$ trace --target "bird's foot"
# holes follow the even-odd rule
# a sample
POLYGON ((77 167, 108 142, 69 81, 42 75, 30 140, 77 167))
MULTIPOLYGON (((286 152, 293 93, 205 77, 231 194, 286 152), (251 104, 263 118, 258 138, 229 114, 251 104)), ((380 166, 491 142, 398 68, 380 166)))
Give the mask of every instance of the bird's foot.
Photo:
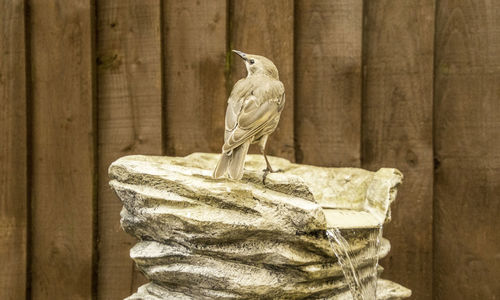
POLYGON ((262 181, 263 185, 265 185, 265 181, 267 177, 267 176, 270 172, 271 171, 267 168, 263 170, 264 174, 263 172, 263 177, 262 181))
POLYGON ((267 168, 262 170, 264 171, 262 172, 269 173, 282 173, 285 171, 281 169, 274 170, 274 169, 267 168))
POLYGON ((269 168, 267 168, 263 170, 264 174, 263 173, 263 178, 262 182, 264 186, 265 185, 265 181, 269 173, 282 173, 285 171, 281 169, 274 170, 269 168))

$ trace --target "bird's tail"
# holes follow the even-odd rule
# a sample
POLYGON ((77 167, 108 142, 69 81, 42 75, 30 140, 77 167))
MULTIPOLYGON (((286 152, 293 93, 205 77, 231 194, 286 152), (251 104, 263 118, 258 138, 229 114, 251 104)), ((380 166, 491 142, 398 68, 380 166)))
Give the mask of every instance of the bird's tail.
POLYGON ((243 170, 245 159, 251 141, 248 141, 233 150, 230 154, 222 153, 213 174, 213 178, 218 178, 224 176, 227 172, 230 178, 240 180, 243 176, 243 170))
POLYGON ((226 172, 232 157, 232 154, 227 154, 223 152, 216 166, 212 176, 214 177, 212 178, 219 178, 223 176, 226 172))

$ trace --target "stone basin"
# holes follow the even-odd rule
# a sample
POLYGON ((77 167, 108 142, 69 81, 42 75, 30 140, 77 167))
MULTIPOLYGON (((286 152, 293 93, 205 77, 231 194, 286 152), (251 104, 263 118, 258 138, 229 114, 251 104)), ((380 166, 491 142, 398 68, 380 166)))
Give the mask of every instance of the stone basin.
MULTIPOLYGON (((390 221, 390 205, 396 198, 397 188, 403 177, 399 170, 386 168, 374 172, 353 168, 328 168, 294 164, 284 159, 269 156, 271 164, 284 172, 268 174, 263 183, 264 159, 259 155, 247 155, 245 173, 241 181, 226 179, 212 179, 211 174, 219 154, 195 153, 185 157, 147 156, 129 156, 118 159, 109 168, 110 184, 124 205, 121 214, 121 225, 126 232, 138 238, 139 242, 131 249, 131 258, 150 281, 127 299, 351 299, 348 285, 325 234, 326 228, 339 228, 343 233, 359 263, 357 267, 365 283, 374 280, 365 270, 376 267, 376 262, 390 251, 390 242, 382 237, 378 253, 368 250, 370 231, 390 221)), ((411 291, 393 282, 378 279, 377 299, 402 299, 410 296, 411 291)))

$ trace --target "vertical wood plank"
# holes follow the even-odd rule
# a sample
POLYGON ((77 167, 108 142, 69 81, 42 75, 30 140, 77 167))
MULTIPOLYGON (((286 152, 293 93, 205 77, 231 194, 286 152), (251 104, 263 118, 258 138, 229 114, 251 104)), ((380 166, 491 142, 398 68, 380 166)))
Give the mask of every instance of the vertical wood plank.
POLYGON ((414 299, 430 299, 432 295, 432 197, 433 171, 432 126, 434 10, 434 0, 413 0, 409 1, 383 0, 383 1, 365 1, 364 52, 364 68, 365 72, 363 108, 363 167, 374 170, 384 167, 396 167, 403 172, 405 179, 398 193, 398 200, 393 209, 393 221, 384 230, 384 235, 391 241, 392 249, 388 256, 381 263, 385 268, 384 277, 394 280, 412 289, 414 299))
POLYGON ((227 95, 225 85, 227 5, 225 0, 207 1, 192 0, 184 1, 167 0, 164 4, 164 16, 166 55, 165 53, 166 119, 166 154, 180 156, 200 151, 220 152, 223 141, 225 106, 227 95))
POLYGON ((135 265, 129 256, 129 249, 136 243, 135 239, 124 233, 120 226, 120 212, 122 205, 109 187, 107 170, 111 162, 122 156, 133 154, 162 155, 162 104, 161 47, 160 0, 142 2, 127 0, 104 0, 97 2, 97 67, 98 89, 98 144, 99 166, 98 211, 99 238, 98 299, 122 299, 135 292, 138 286, 145 282, 145 278, 135 269, 135 265))
POLYGON ((296 32, 295 36, 296 70, 295 133, 297 162, 325 166, 359 166, 361 152, 361 86, 362 0, 340 0, 336 1, 326 0, 315 1, 297 0, 296 5, 296 32))
POLYGON ((435 153, 436 159, 435 188, 435 234, 434 259, 435 299, 498 299, 500 292, 500 258, 499 254, 500 236, 500 200, 500 41, 500 1, 468 1, 438 0, 436 35, 435 92, 435 153))
MULTIPOLYGON (((282 113, 278 127, 269 139, 266 151, 271 155, 275 155, 295 161, 294 136, 294 75, 294 65, 293 61, 294 53, 293 41, 294 27, 294 5, 292 0, 277 0, 273 1, 261 0, 232 0, 231 5, 231 38, 230 47, 247 53, 265 56, 275 63, 279 71, 279 76, 285 87, 286 101, 285 107, 282 113)), ((246 76, 246 69, 241 59, 233 54, 230 54, 231 68, 230 84, 231 88, 236 81, 246 76)))
POLYGON ((27 136, 27 116, 26 77, 24 1, 20 0, 0 2, 0 171, 0 256, 2 268, 0 275, 0 299, 24 299, 26 295, 27 226, 27 150, 26 146, 27 136))
POLYGON ((31 31, 33 124, 32 133, 33 137, 32 224, 32 299, 90 299, 92 295, 93 251, 94 246, 93 231, 95 148, 93 89, 93 16, 95 12, 91 0, 65 1, 54 1, 32 0, 30 4, 31 10, 31 31))

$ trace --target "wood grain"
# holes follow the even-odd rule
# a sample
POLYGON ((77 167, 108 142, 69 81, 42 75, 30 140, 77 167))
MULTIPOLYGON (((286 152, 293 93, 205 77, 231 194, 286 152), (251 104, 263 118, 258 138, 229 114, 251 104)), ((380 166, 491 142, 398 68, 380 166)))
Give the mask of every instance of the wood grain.
POLYGON ((120 227, 120 219, 121 203, 109 187, 108 182, 107 170, 111 162, 122 156, 133 154, 162 155, 162 97, 160 0, 141 2, 129 0, 106 0, 97 2, 97 66, 98 96, 99 176, 98 203, 99 244, 98 285, 98 299, 122 299, 135 292, 138 286, 147 280, 135 269, 135 265, 129 255, 129 249, 136 243, 135 239, 127 235, 120 227))
POLYGON ((119 227, 120 202, 108 189, 107 166, 116 158, 133 153, 183 155, 198 151, 219 152, 223 141, 224 115, 228 92, 236 80, 246 75, 242 62, 226 50, 236 49, 269 57, 276 63, 286 88, 287 102, 278 130, 269 140, 269 153, 304 163, 328 166, 361 166, 373 170, 387 166, 400 168, 406 176, 393 211, 393 222, 383 230, 394 246, 388 257, 380 262, 386 268, 382 276, 412 288, 415 299, 496 299, 500 293, 499 224, 500 162, 500 6, 496 1, 418 0, 335 0, 243 0, 189 1, 78 0, 72 1, 14 0, 0 2, 0 193, 0 219, 1 299, 61 299, 120 299, 133 293, 144 280, 135 270, 127 252, 134 243, 119 227), (29 3, 29 15, 25 15, 25 3, 29 3), (92 35, 96 34, 96 57, 92 35), (96 265, 96 246, 100 257, 96 265))
POLYGON ((0 275, 0 299, 10 300, 26 298, 27 236, 27 114, 25 31, 24 1, 20 0, 0 2, 0 143, 0 256, 2 268, 0 275))
POLYGON ((93 255, 94 242, 93 227, 95 164, 95 143, 93 91, 93 21, 94 9, 90 0, 68 1, 52 1, 34 0, 30 2, 31 16, 31 42, 33 121, 32 128, 33 134, 32 225, 32 299, 90 299, 92 295, 93 255))
POLYGON ((440 0, 437 8, 434 123, 436 167, 435 180, 435 212, 434 279, 435 299, 498 299, 500 292, 500 258, 499 254, 500 236, 500 200, 500 45, 500 3, 496 1, 462 1, 440 0))
POLYGON ((359 166, 361 146, 361 65, 362 23, 362 0, 349 0, 333 1, 327 0, 315 1, 297 0, 296 5, 295 63, 296 73, 295 130, 297 162, 325 166, 359 166))
POLYGON ((391 241, 392 249, 388 256, 380 262, 385 269, 383 276, 409 287, 412 291, 414 299, 432 299, 432 235, 433 143, 432 132, 434 7, 433 0, 419 0, 403 1, 386 0, 365 2, 364 61, 365 76, 364 80, 363 119, 363 168, 374 170, 384 167, 396 167, 403 172, 405 179, 398 193, 398 200, 393 207, 393 222, 384 227, 384 235, 391 241))
MULTIPOLYGON (((294 65, 293 61, 294 53, 293 41, 294 27, 294 6, 292 0, 278 0, 274 1, 258 0, 231 0, 230 16, 231 32, 230 47, 247 53, 265 56, 275 63, 279 71, 279 76, 285 87, 286 103, 277 128, 270 137, 266 149, 266 153, 295 161, 294 138, 294 65)), ((237 80, 246 76, 246 69, 241 59, 234 54, 230 54, 231 72, 229 86, 232 87, 237 80)), ((260 153, 256 146, 251 152, 260 153)))
POLYGON ((220 152, 223 142, 225 107, 227 96, 225 85, 227 4, 225 0, 207 1, 197 1, 193 0, 183 1, 168 0, 164 4, 163 16, 165 29, 165 63, 166 109, 165 113, 166 131, 166 154, 171 155, 181 156, 196 152, 220 152))

